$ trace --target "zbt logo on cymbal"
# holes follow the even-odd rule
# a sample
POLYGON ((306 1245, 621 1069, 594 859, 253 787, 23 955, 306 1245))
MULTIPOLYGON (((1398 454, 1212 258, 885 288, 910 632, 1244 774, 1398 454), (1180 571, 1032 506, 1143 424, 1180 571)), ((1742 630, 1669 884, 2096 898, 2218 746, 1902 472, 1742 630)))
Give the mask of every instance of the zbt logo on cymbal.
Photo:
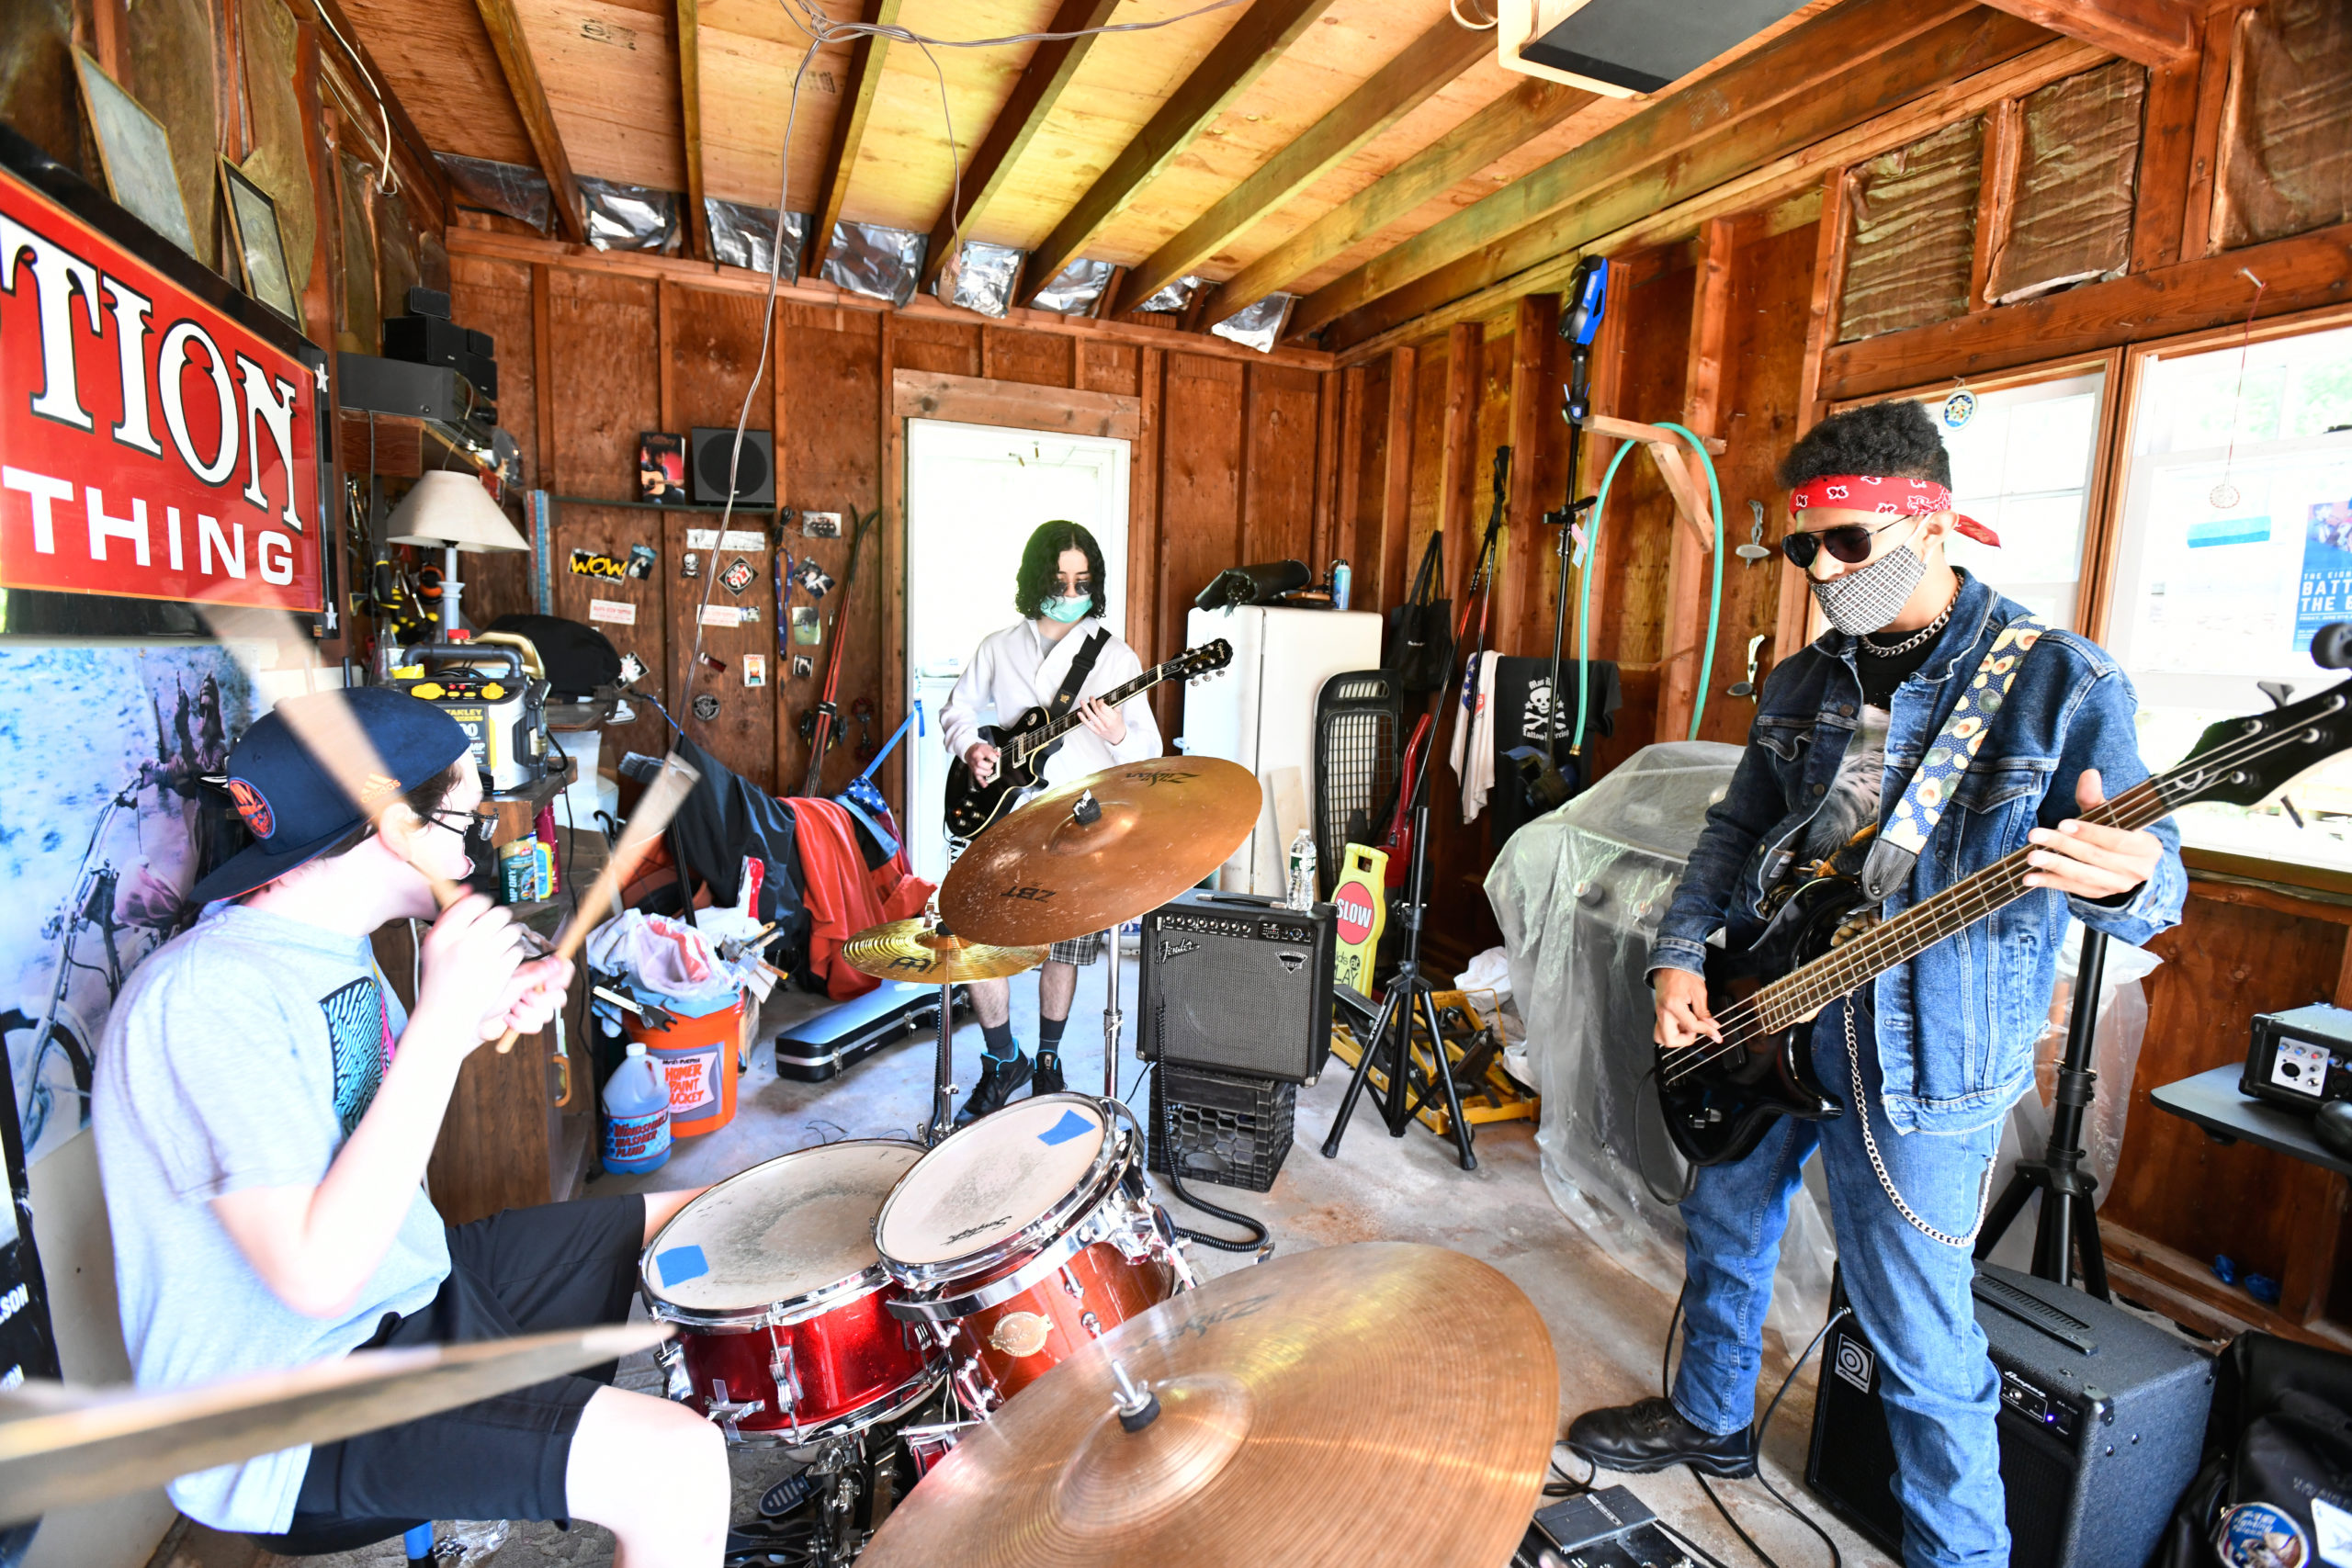
POLYGON ((1033 886, 1016 886, 1005 889, 999 897, 1038 902, 1048 900, 1057 895, 1057 891, 1033 886))

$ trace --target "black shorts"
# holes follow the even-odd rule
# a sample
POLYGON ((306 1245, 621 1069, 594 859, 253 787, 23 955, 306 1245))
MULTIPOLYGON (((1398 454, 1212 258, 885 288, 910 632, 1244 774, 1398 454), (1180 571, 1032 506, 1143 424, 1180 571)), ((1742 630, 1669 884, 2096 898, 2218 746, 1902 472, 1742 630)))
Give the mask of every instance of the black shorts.
MULTIPOLYGON (((608 1364, 312 1450, 286 1540, 324 1533, 379 1540, 431 1519, 563 1520, 568 1513, 565 1482, 571 1443, 588 1399, 613 1380, 618 1363, 608 1364)), ((631 1194, 512 1210, 447 1231, 452 1269, 434 1301, 417 1313, 387 1320, 365 1348, 476 1341, 627 1321, 637 1283, 645 1220, 644 1199, 631 1194)))

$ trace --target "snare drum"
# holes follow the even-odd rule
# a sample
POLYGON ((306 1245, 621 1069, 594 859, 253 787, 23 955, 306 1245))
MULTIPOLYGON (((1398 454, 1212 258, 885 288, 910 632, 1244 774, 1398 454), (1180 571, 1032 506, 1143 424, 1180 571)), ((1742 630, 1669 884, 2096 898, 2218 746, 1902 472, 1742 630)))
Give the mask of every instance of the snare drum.
POLYGON ((908 1292, 888 1310, 923 1322, 951 1359, 955 1393, 975 1413, 989 1412, 1088 1342, 1193 1283, 1167 1216, 1151 1199, 1142 1176, 1141 1141, 1122 1106, 1067 1092, 1021 1100, 954 1134, 919 1159, 882 1206, 875 1239, 884 1268, 908 1292))
POLYGON ((654 1319, 677 1325, 682 1332, 656 1352, 668 1375, 668 1393, 722 1425, 732 1441, 799 1444, 854 1432, 904 1412, 937 1387, 944 1370, 920 1331, 883 1310, 900 1292, 879 1265, 872 1237, 874 1220, 886 1196, 922 1155, 919 1145, 894 1141, 850 1141, 807 1149, 769 1160, 714 1186, 678 1212, 648 1246, 640 1264, 640 1288, 654 1319))

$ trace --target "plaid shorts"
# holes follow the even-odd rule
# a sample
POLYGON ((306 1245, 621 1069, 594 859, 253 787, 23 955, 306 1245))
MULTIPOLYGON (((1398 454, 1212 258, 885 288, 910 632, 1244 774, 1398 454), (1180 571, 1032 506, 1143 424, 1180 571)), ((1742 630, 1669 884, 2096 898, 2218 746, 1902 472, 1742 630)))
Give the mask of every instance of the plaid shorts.
POLYGON ((1102 946, 1102 934, 1098 931, 1078 938, 1052 943, 1046 961, 1081 966, 1092 964, 1100 956, 1102 946))

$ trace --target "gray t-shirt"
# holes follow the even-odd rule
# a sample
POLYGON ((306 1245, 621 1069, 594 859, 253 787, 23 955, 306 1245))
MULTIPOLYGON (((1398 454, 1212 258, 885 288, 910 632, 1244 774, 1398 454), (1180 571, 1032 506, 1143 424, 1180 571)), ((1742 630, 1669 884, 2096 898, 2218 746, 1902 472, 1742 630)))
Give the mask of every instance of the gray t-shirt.
MULTIPOLYGON (((242 1189, 318 1184, 372 1100, 404 1021, 377 974, 366 939, 313 930, 272 914, 224 904, 145 959, 131 975, 109 1016, 96 1066, 92 1115, 114 1245, 122 1328, 138 1385, 157 1388, 296 1367, 345 1355, 372 1337, 386 1313, 406 1314, 429 1304, 450 1269, 444 1224, 420 1186, 389 1252, 350 1311, 330 1320, 305 1316, 272 1293, 218 1221, 209 1200, 242 1189)), ((218 1529, 277 1533, 288 1529, 309 1459, 308 1445, 177 1478, 167 1490, 184 1513, 218 1529)))

